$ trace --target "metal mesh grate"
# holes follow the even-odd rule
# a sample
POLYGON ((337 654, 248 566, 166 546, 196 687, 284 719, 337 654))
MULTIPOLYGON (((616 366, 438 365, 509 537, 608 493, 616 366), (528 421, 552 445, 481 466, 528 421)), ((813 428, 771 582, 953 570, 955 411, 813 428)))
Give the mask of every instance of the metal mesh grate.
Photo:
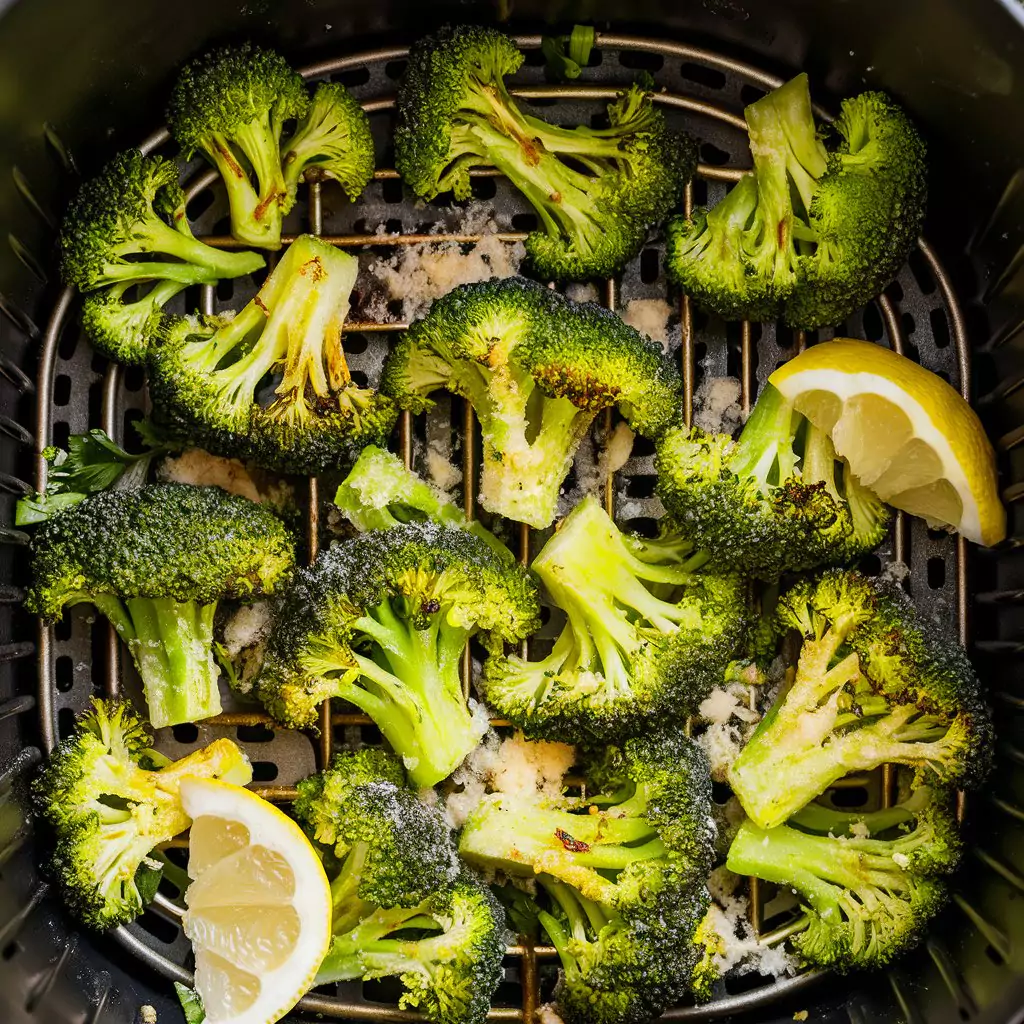
MULTIPOLYGON (((686 207, 715 202, 749 162, 742 108, 782 81, 748 65, 682 44, 600 33, 585 86, 558 87, 544 84, 537 36, 518 39, 528 57, 512 92, 547 119, 567 124, 590 123, 620 86, 642 69, 653 74, 661 90, 655 96, 669 119, 701 139, 699 173, 686 192, 686 207)), ((673 354, 683 368, 686 422, 692 415, 694 393, 703 378, 731 375, 741 379, 743 407, 748 409, 772 370, 805 346, 836 334, 865 338, 917 359, 969 395, 967 345, 963 320, 947 275, 923 240, 892 287, 837 330, 804 335, 775 324, 726 323, 696 311, 684 296, 673 318, 673 354)), ((72 315, 72 294, 65 292, 54 306, 45 336, 39 373, 38 446, 66 443, 68 435, 99 425, 117 439, 147 408, 141 372, 124 371, 92 353, 72 315)), ((422 207, 405 197, 393 169, 379 171, 357 204, 349 204, 335 187, 308 186, 285 223, 289 239, 305 229, 360 257, 360 287, 372 260, 421 241, 472 243, 480 236, 461 233, 461 209, 441 202, 422 207)), ((326 764, 334 747, 381 740, 367 717, 323 706, 319 736, 279 729, 265 715, 225 693, 225 713, 204 723, 162 731, 157 745, 173 757, 225 735, 239 742, 254 762, 255 790, 276 803, 293 799, 295 782, 326 764)), ((74 608, 59 626, 39 629, 39 702, 43 740, 52 748, 93 694, 137 686, 131 662, 122 662, 115 631, 87 609, 74 608)), ((967 640, 965 544, 897 514, 887 543, 861 567, 875 575, 896 560, 911 568, 904 583, 921 611, 967 640)), ((390 131, 394 88, 408 51, 395 47, 327 61, 306 69, 306 79, 344 82, 371 113, 381 165, 393 165, 390 131)), ((180 896, 167 889, 139 921, 115 934, 124 947, 164 975, 190 984, 189 945, 178 925, 180 896)), ((396 450, 413 465, 429 437, 450 437, 462 467, 465 510, 473 515, 478 465, 472 410, 453 399, 424 417, 401 416, 396 450)), ((528 1021, 555 979, 554 949, 547 946, 511 946, 490 1019, 528 1021)), ((603 488, 603 501, 624 528, 641 527, 660 516, 650 448, 639 439, 630 460, 603 488)), ((299 1009, 337 1019, 419 1020, 396 1007, 397 993, 385 984, 353 982, 306 996, 299 1009)), ((671 1009, 666 1019, 705 1019, 766 1004, 811 983, 815 974, 776 981, 758 976, 724 979, 712 1004, 671 1009)), ((615 281, 604 282, 600 297, 610 308, 669 295, 662 271, 663 241, 655 238, 615 281)), ((354 378, 376 378, 391 336, 405 325, 368 321, 364 292, 349 316, 345 344, 354 378)), ((474 195, 490 205, 505 242, 521 241, 536 222, 531 209, 507 181, 487 170, 474 174, 474 195)), ((195 165, 188 193, 196 233, 221 247, 238 245, 227 234, 227 206, 215 174, 195 165)), ((256 292, 257 281, 242 279, 186 293, 178 303, 209 312, 240 307, 256 292)), ((894 771, 885 770, 841 781, 845 803, 886 804, 894 792, 894 771)), ((774 942, 784 939, 788 927, 776 917, 769 888, 750 880, 751 914, 755 928, 774 942)), ((333 489, 312 478, 302 499, 307 511, 307 556, 314 559, 321 534, 320 514, 333 489)), ((524 563, 539 549, 545 534, 507 523, 524 563)), ((161 130, 142 144, 147 152, 166 148, 169 137, 161 130)), ((36 485, 45 486, 46 464, 38 459, 36 485)), ((614 419, 609 413, 597 427, 607 432, 614 419)))

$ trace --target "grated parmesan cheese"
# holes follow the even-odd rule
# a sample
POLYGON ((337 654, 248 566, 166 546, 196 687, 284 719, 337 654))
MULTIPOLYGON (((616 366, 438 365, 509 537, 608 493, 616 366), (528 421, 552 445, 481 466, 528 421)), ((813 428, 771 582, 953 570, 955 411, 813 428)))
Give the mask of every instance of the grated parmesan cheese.
POLYGON ((272 616, 270 603, 266 601, 258 601, 251 605, 241 607, 225 624, 223 632, 223 645, 228 654, 234 656, 239 654, 243 648, 249 647, 265 639, 272 624, 272 616))
POLYGON ((198 448, 192 448, 184 451, 181 455, 165 457, 158 466, 156 475, 159 481, 199 486, 219 486, 229 493, 244 497, 255 502, 262 500, 259 490, 245 466, 240 460, 224 458, 212 455, 198 448))
POLYGON ((537 1024, 565 1024, 558 1013, 556 1005, 548 1002, 537 1007, 535 1014, 537 1024))
POLYGON ((694 395, 694 405, 693 424, 708 432, 732 434, 744 423, 745 417, 740 404, 741 388, 739 380, 731 377, 706 377, 698 387, 694 395))
POLYGON ((564 292, 565 296, 571 300, 580 303, 592 302, 596 303, 600 301, 600 296, 597 287, 591 283, 583 283, 576 282, 566 285, 564 292))
POLYGON ((631 456, 635 437, 634 433, 627 423, 619 422, 605 442, 598 457, 598 467, 601 484, 611 475, 623 468, 631 456))
POLYGON ((662 298, 651 299, 634 299, 627 304, 620 314, 623 321, 661 346, 663 350, 668 351, 672 342, 679 338, 679 328, 670 328, 670 319, 675 312, 668 302, 662 298))

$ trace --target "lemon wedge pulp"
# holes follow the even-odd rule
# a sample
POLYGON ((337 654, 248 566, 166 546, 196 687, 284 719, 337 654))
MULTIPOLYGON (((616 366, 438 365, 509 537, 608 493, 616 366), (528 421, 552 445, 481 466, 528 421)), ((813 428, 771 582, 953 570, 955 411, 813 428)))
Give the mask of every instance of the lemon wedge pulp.
POLYGON ((330 943, 331 906, 330 887, 320 860, 299 827, 275 807, 246 789, 215 780, 183 779, 180 792, 184 808, 193 821, 190 833, 188 873, 193 880, 185 896, 187 908, 183 924, 196 958, 195 987, 203 1001, 208 1024, 273 1024, 286 1014, 311 985, 330 943))
POLYGON ((890 505, 927 520, 930 525, 954 528, 968 539, 984 545, 996 544, 1006 536, 1006 516, 998 492, 994 451, 977 416, 963 398, 944 380, 911 360, 876 344, 852 339, 836 339, 810 347, 776 370, 768 379, 810 422, 830 435, 835 448, 862 483, 890 505))

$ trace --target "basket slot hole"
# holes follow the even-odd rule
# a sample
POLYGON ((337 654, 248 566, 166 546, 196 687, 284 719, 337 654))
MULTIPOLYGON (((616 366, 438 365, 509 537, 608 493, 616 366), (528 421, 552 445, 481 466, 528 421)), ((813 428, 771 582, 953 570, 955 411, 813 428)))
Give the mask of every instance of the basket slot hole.
POLYGON ((400 179, 384 179, 381 183, 381 196, 384 203, 391 204, 398 204, 402 202, 404 197, 402 183, 400 179))
POLYGON ((63 655, 56 658, 55 669, 55 678, 56 686, 59 692, 66 693, 72 689, 74 681, 74 670, 73 661, 70 656, 63 655))
POLYGON ((213 205, 215 201, 215 192, 211 189, 204 189, 195 196, 189 204, 188 215, 191 220, 196 220, 203 216, 213 205))
POLYGON ((660 71, 664 65, 664 57, 660 54, 644 51, 626 50, 621 53, 619 58, 621 66, 633 70, 640 70, 652 72, 660 71))
POLYGON ((61 406, 65 406, 70 402, 71 396, 71 377, 65 374, 59 374, 54 382, 53 395, 53 401, 55 405, 61 406))
POLYGON ((640 259, 640 273, 641 281, 648 284, 656 282, 658 280, 660 268, 660 256, 656 249, 647 248, 642 251, 640 259))
POLYGON ((58 735, 60 739, 65 739, 74 733, 75 719, 75 714, 72 708, 67 707, 63 707, 58 710, 58 735))
POLYGON ((172 945, 177 939, 179 935, 178 925, 148 910, 138 919, 138 924, 143 930, 163 944, 172 945))
POLYGON ((686 80, 713 90, 720 90, 724 88, 727 82, 726 74, 719 70, 691 62, 683 62, 680 68, 680 75, 686 80))
POLYGON ((868 804, 869 798, 868 790, 864 787, 852 787, 848 788, 838 788, 831 791, 829 795, 832 802, 836 807, 854 809, 863 807, 868 804))
POLYGON ((257 724, 238 727, 237 732, 238 741, 246 743, 262 743, 271 742, 275 736, 275 732, 265 723, 257 723, 257 724))
POLYGON ((255 761, 252 765, 254 782, 271 782, 277 779, 279 772, 277 764, 272 761, 255 761))
POLYGON ((473 198, 478 201, 486 201, 494 199, 497 193, 497 182, 495 178, 479 177, 471 179, 471 190, 473 198))
POLYGON ((145 382, 145 371, 143 367, 139 366, 125 367, 123 379, 125 389, 130 392, 136 393, 142 390, 145 382))
POLYGON ((332 76, 332 80, 341 84, 347 88, 357 87, 366 84, 370 81, 370 71, 368 67, 362 66, 342 71, 332 76))
POLYGON ((950 334, 947 316, 944 308, 936 308, 931 311, 929 316, 932 333, 936 348, 943 349, 948 347, 950 343, 950 334))
POLYGON ((740 91, 740 96, 742 103, 746 106, 758 101, 763 98, 766 94, 764 90, 755 85, 747 83, 743 85, 740 91))
POLYGON ((538 219, 535 213, 517 213, 511 219, 512 228, 517 232, 528 232, 536 230, 538 225, 538 219))
POLYGON ((884 323, 879 309, 876 303, 872 302, 863 310, 863 327, 866 340, 877 342, 881 340, 884 335, 884 323))
POLYGON ((709 142, 704 142, 700 147, 700 156, 702 161, 707 164, 714 166, 724 166, 730 162, 731 156, 728 152, 720 148, 709 142))
POLYGON ((946 578, 946 566, 945 559, 938 557, 933 557, 928 559, 927 568, 927 578, 929 587, 936 590, 941 589, 945 586, 946 578))
POLYGON ((403 59, 388 62, 385 66, 385 75, 390 79, 397 81, 403 76, 407 65, 407 61, 403 59))
POLYGON ((73 356, 78 344, 81 335, 74 325, 70 325, 63 330, 58 346, 58 355, 63 360, 70 360, 73 356))
POLYGON ((877 554, 868 554, 861 559, 858 566, 859 570, 865 575, 871 577, 875 577, 879 576, 882 570, 881 560, 877 554))
POLYGON ((198 742, 199 734, 198 726, 192 723, 183 723, 172 727, 172 734, 177 743, 188 745, 198 742))

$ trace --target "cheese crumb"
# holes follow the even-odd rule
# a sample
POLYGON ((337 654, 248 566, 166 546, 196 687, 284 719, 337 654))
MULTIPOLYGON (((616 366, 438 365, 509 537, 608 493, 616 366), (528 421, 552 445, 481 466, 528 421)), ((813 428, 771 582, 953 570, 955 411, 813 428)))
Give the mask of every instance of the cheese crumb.
POLYGON ((602 483, 610 476, 623 468, 631 456, 635 437, 634 433, 627 423, 619 421, 605 442, 599 455, 598 462, 599 477, 602 483))
POLYGON ((444 493, 446 498, 450 498, 451 491, 461 482, 463 475, 462 470, 453 463, 450 445, 444 446, 439 440, 435 439, 428 444, 425 450, 425 458, 427 473, 431 482, 444 493))
POLYGON ((803 1010, 795 1012, 794 1011, 793 1018, 794 1021, 802 1022, 807 1020, 809 1015, 808 1010, 803 1010))
MULTIPOLYGON (((858 821, 851 824, 848 830, 853 838, 860 839, 865 839, 870 838, 870 831, 865 821, 858 821)), ((894 861, 896 856, 894 855, 894 861)))
POLYGON ((240 460, 224 458, 212 455, 200 449, 192 448, 184 451, 181 455, 166 457, 158 466, 156 475, 159 481, 200 486, 219 486, 229 493, 241 496, 255 502, 263 500, 259 490, 245 466, 240 460))
POLYGON ((897 866, 904 870, 908 868, 910 863, 909 855, 899 852, 892 853, 892 859, 897 866))
POLYGON ((547 1003, 537 1007, 535 1014, 537 1024, 565 1024, 558 1013, 555 1004, 547 1003))
POLYGON ((743 423, 745 418, 740 402, 741 388, 739 380, 731 377, 706 377, 698 387, 694 395, 694 405, 693 424, 708 432, 733 434, 743 423))
POLYGON ((139 1009, 139 1019, 142 1024, 157 1024, 158 1017, 156 1009, 152 1005, 144 1004, 139 1009))
POLYGON ((597 287, 591 283, 581 283, 575 282, 567 285, 564 292, 565 296, 571 300, 580 303, 592 302, 596 303, 600 301, 600 296, 597 287))
POLYGON ((668 323, 674 312, 673 307, 663 298, 635 299, 627 304, 621 314, 623 321, 661 346, 667 352, 674 337, 668 323))
POLYGON ((272 616, 269 601, 259 601, 241 608, 225 623, 223 634, 223 645, 228 654, 233 656, 239 654, 243 648, 251 646, 266 638, 272 623, 272 616))

